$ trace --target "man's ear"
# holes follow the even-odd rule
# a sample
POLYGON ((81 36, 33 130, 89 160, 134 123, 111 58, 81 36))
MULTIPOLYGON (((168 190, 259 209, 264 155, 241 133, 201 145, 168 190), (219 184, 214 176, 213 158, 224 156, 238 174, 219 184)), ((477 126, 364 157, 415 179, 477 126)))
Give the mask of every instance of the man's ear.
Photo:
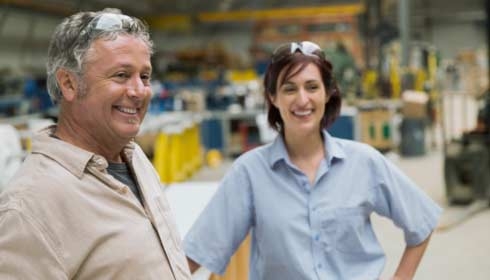
POLYGON ((61 68, 57 70, 56 74, 56 78, 60 89, 63 96, 65 100, 70 101, 74 100, 76 98, 78 89, 78 80, 76 76, 71 72, 65 69, 61 68))

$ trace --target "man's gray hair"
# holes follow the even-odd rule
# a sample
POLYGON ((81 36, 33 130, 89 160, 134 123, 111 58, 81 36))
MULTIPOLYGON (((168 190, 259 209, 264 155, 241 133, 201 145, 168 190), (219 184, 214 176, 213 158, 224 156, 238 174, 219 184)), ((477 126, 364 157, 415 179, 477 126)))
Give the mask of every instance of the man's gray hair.
MULTIPOLYGON (((80 79, 84 73, 84 65, 87 53, 94 41, 101 38, 108 39, 115 39, 120 35, 131 35, 143 40, 152 54, 153 48, 153 43, 150 37, 147 24, 136 18, 121 15, 117 9, 105 9, 98 12, 80 12, 66 18, 57 26, 52 36, 48 50, 47 73, 47 88, 51 99, 54 103, 58 103, 62 99, 62 94, 56 78, 56 73, 61 67, 75 74, 80 79), (122 25, 117 28, 93 28, 92 20, 105 14, 113 14, 120 19, 122 25)), ((82 89, 86 85, 81 85, 82 89)))

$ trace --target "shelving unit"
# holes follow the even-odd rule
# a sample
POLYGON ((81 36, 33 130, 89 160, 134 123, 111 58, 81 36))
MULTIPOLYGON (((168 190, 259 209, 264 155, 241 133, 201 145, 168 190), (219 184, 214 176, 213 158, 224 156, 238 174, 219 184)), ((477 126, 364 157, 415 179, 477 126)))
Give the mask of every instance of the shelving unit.
POLYGON ((246 136, 243 130, 240 133, 240 123, 242 128, 247 127, 257 127, 256 116, 264 112, 261 110, 247 110, 245 111, 236 112, 220 111, 209 112, 204 119, 213 119, 218 120, 221 125, 222 141, 223 145, 222 150, 223 154, 228 157, 232 157, 240 154, 246 151, 247 147, 251 147, 260 144, 259 136, 251 138, 257 138, 257 141, 249 142, 250 138, 246 136))

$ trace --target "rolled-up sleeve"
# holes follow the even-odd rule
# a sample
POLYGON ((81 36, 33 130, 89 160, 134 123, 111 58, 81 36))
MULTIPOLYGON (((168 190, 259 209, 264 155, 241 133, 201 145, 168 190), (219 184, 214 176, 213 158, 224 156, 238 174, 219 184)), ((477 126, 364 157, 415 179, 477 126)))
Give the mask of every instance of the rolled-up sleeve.
POLYGON ((22 213, 14 209, 4 208, 0 208, 0 279, 69 279, 63 269, 56 252, 52 247, 48 238, 36 221, 22 213))
POLYGON ((253 205, 251 197, 250 182, 249 178, 245 170, 234 164, 231 170, 224 178, 215 194, 188 233, 184 239, 184 249, 187 256, 205 267, 215 273, 222 274, 225 270, 230 258, 246 236, 253 222, 253 205))
POLYGON ((376 195, 375 204, 375 211, 381 215, 391 219, 395 225, 403 230, 406 244, 410 246, 418 245, 426 239, 436 227, 441 214, 443 210, 436 203, 407 176, 397 167, 382 155, 377 158, 377 170, 375 191, 376 195))

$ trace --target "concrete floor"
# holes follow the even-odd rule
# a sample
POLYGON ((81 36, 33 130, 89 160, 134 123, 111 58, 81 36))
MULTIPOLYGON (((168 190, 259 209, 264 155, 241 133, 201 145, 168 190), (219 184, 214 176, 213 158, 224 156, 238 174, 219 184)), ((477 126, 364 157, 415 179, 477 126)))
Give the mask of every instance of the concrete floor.
MULTIPOLYGON (((401 157, 394 153, 385 154, 405 172, 445 210, 441 219, 441 224, 449 224, 456 220, 460 223, 436 231, 433 235, 428 249, 417 272, 415 279, 420 280, 461 280, 465 279, 478 280, 490 280, 490 212, 488 207, 474 212, 472 215, 468 215, 468 207, 450 207, 446 206, 443 172, 443 156, 440 150, 429 151, 425 156, 406 158, 401 157), (459 219, 462 215, 465 219, 459 219)), ((397 264, 403 250, 404 244, 402 232, 395 227, 391 221, 374 215, 373 220, 375 230, 387 256, 387 263, 381 279, 388 279, 396 269, 397 264)), ((203 167, 190 181, 214 181, 219 180, 230 165, 230 161, 224 161, 220 167, 214 169, 203 167)))
MULTIPOLYGON (((433 235, 427 251, 418 270, 415 279, 426 280, 440 279, 451 280, 459 279, 486 280, 490 279, 490 212, 488 206, 469 215, 470 206, 462 207, 447 206, 445 198, 445 188, 443 176, 443 152, 435 150, 422 157, 408 158, 403 158, 387 155, 432 197, 445 210, 439 225, 450 225, 457 221, 454 225, 443 229, 439 228, 433 235)), ((393 227, 391 222, 383 218, 376 217, 373 222, 380 240, 387 253, 388 259, 384 275, 387 276, 396 269, 397 262, 403 250, 400 246, 404 240, 401 231, 393 227)))

